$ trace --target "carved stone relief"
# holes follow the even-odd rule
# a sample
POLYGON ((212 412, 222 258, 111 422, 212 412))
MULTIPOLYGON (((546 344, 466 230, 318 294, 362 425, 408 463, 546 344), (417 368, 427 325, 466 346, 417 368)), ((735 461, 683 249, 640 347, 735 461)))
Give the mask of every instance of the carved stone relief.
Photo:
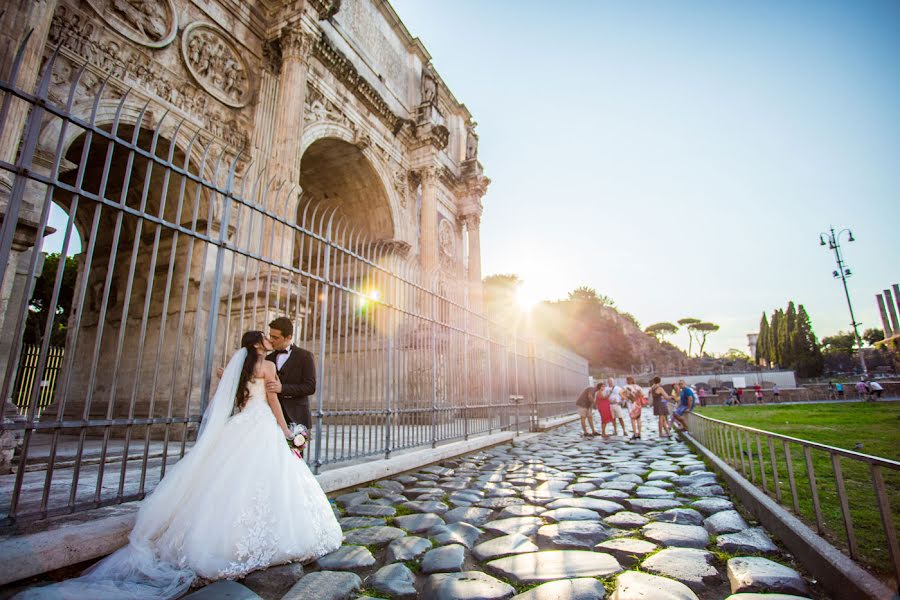
POLYGON ((441 218, 438 225, 438 242, 442 253, 448 257, 453 257, 455 249, 455 233, 453 227, 448 219, 444 218, 441 218))
MULTIPOLYGON (((325 97, 320 91, 311 85, 307 86, 306 102, 304 113, 304 121, 309 123, 322 122, 332 122, 346 127, 355 132, 357 128, 355 123, 348 117, 344 113, 338 105, 325 97)), ((355 143, 364 143, 361 137, 353 136, 355 143)))
POLYGON ((173 41, 177 31, 177 14, 173 0, 87 0, 87 2, 110 27, 114 31, 136 43, 153 48, 165 47, 173 41))
POLYGON ((226 105, 236 108, 246 106, 252 96, 252 85, 248 67, 237 47, 211 25, 204 23, 193 23, 186 28, 182 37, 182 54, 188 70, 198 83, 207 91, 226 105))

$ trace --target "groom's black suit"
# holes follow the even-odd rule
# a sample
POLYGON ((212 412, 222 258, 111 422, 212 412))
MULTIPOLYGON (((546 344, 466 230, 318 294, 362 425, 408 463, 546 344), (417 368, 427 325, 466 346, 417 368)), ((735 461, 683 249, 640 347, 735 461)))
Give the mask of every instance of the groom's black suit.
MULTIPOLYGON (((316 392, 316 372, 312 354, 306 350, 293 345, 290 348, 290 355, 278 371, 278 375, 282 385, 282 392, 278 395, 287 423, 300 423, 309 428, 313 427, 308 397, 316 392)), ((265 358, 278 365, 276 358, 280 352, 272 352, 265 358)))

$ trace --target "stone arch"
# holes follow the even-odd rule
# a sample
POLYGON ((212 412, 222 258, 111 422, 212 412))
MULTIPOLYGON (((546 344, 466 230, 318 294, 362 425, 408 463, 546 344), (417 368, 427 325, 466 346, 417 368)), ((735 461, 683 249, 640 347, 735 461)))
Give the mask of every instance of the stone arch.
POLYGON ((407 241, 409 233, 402 217, 403 212, 402 203, 397 191, 391 183, 392 175, 369 143, 364 144, 358 143, 358 134, 345 125, 329 122, 309 124, 304 130, 301 142, 301 178, 300 183, 308 200, 307 192, 316 193, 315 188, 310 191, 304 183, 305 178, 304 165, 309 151, 317 145, 330 145, 332 150, 340 148, 365 161, 365 167, 360 161, 353 170, 356 176, 371 181, 378 180, 378 193, 385 202, 385 206, 389 212, 390 229, 375 239, 407 241))

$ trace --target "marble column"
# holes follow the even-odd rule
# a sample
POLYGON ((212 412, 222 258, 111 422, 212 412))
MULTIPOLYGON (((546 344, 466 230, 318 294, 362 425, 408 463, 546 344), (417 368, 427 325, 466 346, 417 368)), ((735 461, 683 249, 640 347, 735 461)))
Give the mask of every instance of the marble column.
MULTIPOLYGON (((437 190, 438 180, 436 167, 429 167, 422 170, 421 175, 420 237, 419 241, 420 247, 419 255, 422 273, 428 275, 438 265, 437 234, 437 190)), ((425 281, 429 281, 426 277, 425 281)))
POLYGON ((893 334, 893 330, 887 314, 884 298, 881 294, 877 294, 876 298, 883 326, 885 338, 890 338, 893 334))
POLYGON ((308 70, 308 58, 313 45, 314 35, 297 25, 284 29, 281 38, 281 70, 275 116, 273 151, 273 158, 280 175, 289 183, 299 183, 301 151, 300 142, 303 125, 303 114, 305 102, 308 70))
MULTIPOLYGON (((893 298, 890 288, 883 291, 888 314, 890 318, 892 329, 896 334, 900 329, 900 321, 898 321, 898 316, 897 307, 900 307, 900 298, 893 298), (895 299, 897 303, 895 307, 895 299)), ((894 286, 895 293, 897 290, 897 286, 894 286)))
POLYGON ((467 274, 470 308, 476 312, 481 312, 482 306, 482 286, 480 240, 480 227, 481 211, 461 215, 461 220, 465 224, 467 235, 467 274))

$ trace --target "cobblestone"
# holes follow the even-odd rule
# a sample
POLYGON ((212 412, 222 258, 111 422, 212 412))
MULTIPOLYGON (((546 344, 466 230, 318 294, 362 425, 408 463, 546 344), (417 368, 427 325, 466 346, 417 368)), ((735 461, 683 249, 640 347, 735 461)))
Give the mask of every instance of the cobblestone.
POLYGON ((356 600, 368 596, 446 600, 563 600, 604 598, 633 599, 719 600, 739 591, 735 599, 786 597, 753 593, 759 591, 809 595, 810 581, 788 567, 790 558, 782 555, 763 528, 749 528, 719 483, 685 444, 674 438, 658 439, 649 418, 645 418, 644 440, 583 438, 575 425, 457 458, 335 497, 346 544, 335 552, 291 573, 300 578, 286 593, 271 591, 291 584, 290 578, 275 581, 282 566, 252 574, 244 584, 266 600, 301 599, 356 600), (734 558, 726 565, 714 549, 734 555, 766 554, 772 561, 756 557, 734 558))

